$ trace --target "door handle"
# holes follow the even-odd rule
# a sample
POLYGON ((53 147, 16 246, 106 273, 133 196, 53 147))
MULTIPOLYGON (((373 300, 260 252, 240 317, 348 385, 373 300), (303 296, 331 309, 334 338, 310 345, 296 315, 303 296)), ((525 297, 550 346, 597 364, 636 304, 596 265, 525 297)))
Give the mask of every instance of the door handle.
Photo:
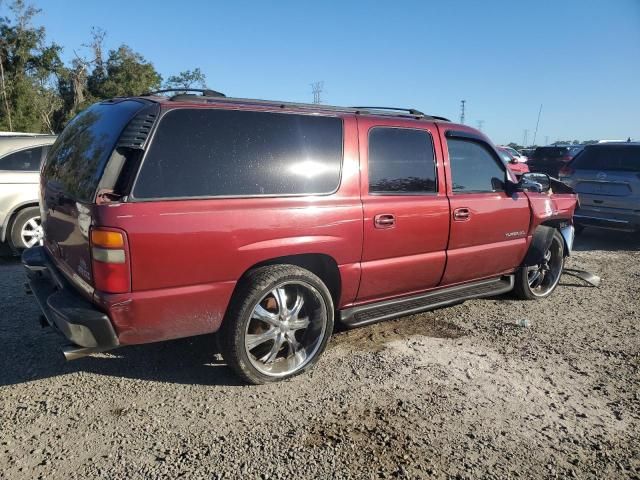
POLYGON ((471 215, 470 209, 466 207, 462 207, 460 208, 456 208, 453 213, 453 217, 455 221, 466 221, 470 219, 471 215))
POLYGON ((396 220, 395 215, 391 214, 379 214, 374 216, 374 226, 379 229, 394 228, 396 220))

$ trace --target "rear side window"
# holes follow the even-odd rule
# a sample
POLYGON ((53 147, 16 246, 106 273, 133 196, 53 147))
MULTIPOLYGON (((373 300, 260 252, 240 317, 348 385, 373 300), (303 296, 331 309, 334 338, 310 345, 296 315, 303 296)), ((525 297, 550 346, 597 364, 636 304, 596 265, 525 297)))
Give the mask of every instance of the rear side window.
POLYGON ((330 193, 339 188, 343 140, 341 119, 311 115, 205 109, 178 109, 167 112, 162 119, 142 166, 133 191, 134 197, 144 199, 182 197, 277 195, 330 193))
POLYGON ((0 170, 21 171, 38 171, 40 167, 41 159, 43 155, 43 149, 42 145, 37 147, 29 148, 12 153, 0 158, 0 170))
POLYGON ((83 201, 92 201, 106 164, 124 128, 131 119, 145 104, 131 100, 95 104, 77 115, 67 126, 51 148, 43 172, 47 182, 52 182, 60 189, 75 199, 83 201))
POLYGON ((375 127, 369 131, 369 151, 368 155, 369 183, 369 193, 407 194, 416 193, 436 193, 436 175, 433 144, 431 136, 428 132, 421 130, 399 128, 375 127))
POLYGON ((640 172, 640 145, 612 145, 610 146, 600 146, 588 147, 576 157, 571 166, 577 169, 592 170, 606 170, 623 171, 640 172))
POLYGON ((447 143, 448 147, 453 188, 453 193, 478 193, 504 190, 505 172, 495 157, 486 146, 478 142, 459 139, 448 139, 447 143))

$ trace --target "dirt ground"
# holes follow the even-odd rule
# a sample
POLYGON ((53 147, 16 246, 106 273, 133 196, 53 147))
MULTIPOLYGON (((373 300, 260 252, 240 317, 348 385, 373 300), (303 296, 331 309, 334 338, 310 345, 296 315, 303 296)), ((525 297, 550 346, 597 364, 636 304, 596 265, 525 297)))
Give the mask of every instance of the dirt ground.
POLYGON ((38 324, 38 309, 33 299, 23 294, 23 272, 16 260, 0 259, 0 479, 52 478, 362 478, 640 478, 640 239, 625 234, 585 231, 567 265, 601 275, 603 285, 597 290, 566 274, 551 299, 535 302, 515 301, 509 297, 470 301, 461 305, 349 331, 336 332, 325 355, 312 373, 284 383, 259 387, 239 385, 216 354, 212 336, 134 347, 66 363, 59 352, 64 340, 38 324), (523 318, 530 321, 530 327, 516 326, 523 318))

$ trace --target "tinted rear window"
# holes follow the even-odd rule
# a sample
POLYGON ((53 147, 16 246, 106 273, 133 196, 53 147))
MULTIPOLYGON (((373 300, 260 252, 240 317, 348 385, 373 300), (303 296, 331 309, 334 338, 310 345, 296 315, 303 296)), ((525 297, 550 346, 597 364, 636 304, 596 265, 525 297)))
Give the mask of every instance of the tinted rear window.
POLYGON ((534 158, 545 157, 559 157, 563 156, 568 153, 568 147, 540 147, 535 150, 533 154, 534 158))
POLYGON ((134 197, 143 199, 181 197, 273 195, 330 193, 339 187, 342 156, 342 119, 310 115, 206 109, 179 109, 170 111, 162 118, 149 151, 144 160, 133 192, 134 197))
POLYGON ((577 156, 572 165, 575 169, 594 170, 610 170, 640 172, 640 145, 614 145, 609 146, 601 146, 587 147, 577 156))
POLYGON ((77 115, 66 127, 49 152, 43 173, 48 182, 55 182, 56 186, 70 196, 80 201, 92 201, 105 166, 125 126, 144 104, 133 100, 95 104, 77 115))

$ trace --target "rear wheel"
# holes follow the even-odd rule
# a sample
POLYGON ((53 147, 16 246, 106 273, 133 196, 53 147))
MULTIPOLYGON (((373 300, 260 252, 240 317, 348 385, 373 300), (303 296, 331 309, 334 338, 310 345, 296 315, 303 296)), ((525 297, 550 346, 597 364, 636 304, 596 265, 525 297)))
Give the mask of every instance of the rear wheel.
POLYGON ((558 285, 564 264, 564 242, 560 233, 556 230, 553 235, 551 243, 538 264, 520 268, 516 275, 514 291, 518 298, 530 300, 548 297, 558 285))
POLYGON ((9 237, 11 246, 14 250, 19 251, 38 245, 42 245, 43 235, 40 218, 40 211, 38 207, 28 207, 18 212, 12 224, 9 237))
POLYGON ((292 377, 309 369, 316 363, 324 350, 333 329, 334 311, 331 295, 322 281, 310 271, 291 265, 276 265, 259 268, 248 274, 239 286, 221 330, 221 347, 225 360, 232 369, 247 382, 257 384, 272 382, 292 377))

